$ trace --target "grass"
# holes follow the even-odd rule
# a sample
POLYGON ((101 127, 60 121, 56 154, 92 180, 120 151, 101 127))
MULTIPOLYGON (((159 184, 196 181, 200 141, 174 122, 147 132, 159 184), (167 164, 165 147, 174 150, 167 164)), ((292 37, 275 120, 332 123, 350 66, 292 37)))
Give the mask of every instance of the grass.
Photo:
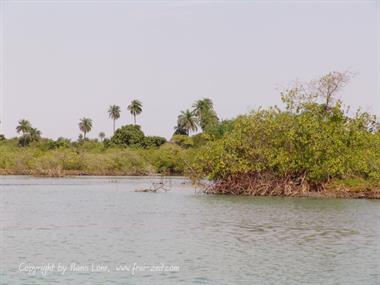
POLYGON ((25 174, 47 176, 62 176, 67 174, 98 175, 146 175, 157 174, 180 175, 185 174, 185 160, 189 157, 191 150, 185 150, 175 145, 168 143, 159 148, 151 149, 125 148, 107 148, 98 143, 87 143, 74 147, 66 147, 47 150, 43 144, 37 144, 27 147, 19 147, 13 143, 9 142, 0 142, 0 173, 7 174, 25 174))

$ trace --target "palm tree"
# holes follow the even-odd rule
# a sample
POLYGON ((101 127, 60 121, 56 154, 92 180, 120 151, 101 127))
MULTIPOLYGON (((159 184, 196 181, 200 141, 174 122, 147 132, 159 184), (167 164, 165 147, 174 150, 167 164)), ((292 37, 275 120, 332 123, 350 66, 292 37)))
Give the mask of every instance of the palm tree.
POLYGON ((41 137, 41 131, 36 128, 31 128, 29 132, 31 140, 32 141, 38 141, 41 137))
POLYGON ((218 118, 214 109, 212 100, 208 98, 202 98, 204 99, 197 100, 193 105, 193 112, 194 114, 197 118, 198 123, 202 129, 203 131, 209 126, 218 122, 218 118))
POLYGON ((80 131, 84 132, 83 133, 83 137, 85 140, 86 136, 86 133, 90 132, 92 128, 92 120, 89 118, 83 117, 85 118, 80 119, 79 126, 80 131))
POLYGON ((105 137, 105 133, 104 132, 100 132, 99 135, 98 135, 101 141, 102 143, 103 141, 103 140, 105 137))
POLYGON ((178 117, 177 122, 177 126, 175 127, 176 131, 177 134, 184 133, 189 134, 190 131, 197 131, 197 127, 196 120, 193 113, 189 110, 185 110, 187 111, 181 111, 180 115, 178 117))
POLYGON ((134 123, 136 126, 136 115, 139 115, 142 111, 142 103, 138 100, 133 100, 128 107, 128 109, 130 112, 134 117, 134 123))
POLYGON ((183 127, 177 124, 174 128, 175 132, 174 131, 174 135, 184 135, 188 136, 189 135, 189 131, 183 128, 181 128, 183 127))
POLYGON ((17 133, 22 133, 22 135, 26 135, 24 134, 27 133, 31 130, 32 127, 31 124, 28 120, 24 119, 23 119, 18 122, 18 126, 16 128, 17 133))
POLYGON ((119 106, 115 105, 111 105, 108 110, 109 117, 113 120, 113 133, 115 133, 115 121, 120 118, 120 115, 121 111, 119 106))
POLYGON ((207 98, 204 98, 196 101, 195 102, 192 107, 194 107, 193 108, 195 115, 201 115, 203 111, 204 112, 208 111, 212 109, 213 109, 213 103, 211 99, 207 98))
POLYGON ((28 120, 24 119, 23 119, 18 122, 18 127, 17 125, 16 129, 18 133, 22 132, 22 135, 19 140, 19 144, 22 146, 27 146, 30 142, 37 141, 41 138, 41 131, 36 128, 33 128, 31 124, 28 120))

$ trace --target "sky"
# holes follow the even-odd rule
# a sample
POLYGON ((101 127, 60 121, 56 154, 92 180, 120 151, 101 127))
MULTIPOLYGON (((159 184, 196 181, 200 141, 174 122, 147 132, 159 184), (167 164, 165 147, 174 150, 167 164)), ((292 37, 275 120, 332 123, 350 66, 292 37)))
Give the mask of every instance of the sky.
POLYGON ((103 130, 107 136, 112 135, 112 121, 108 118, 107 109, 112 104, 120 105, 122 112, 116 126, 133 123, 133 117, 128 113, 127 106, 132 99, 139 99, 143 104, 143 112, 137 119, 146 135, 157 135, 170 138, 180 111, 190 108, 194 101, 206 97, 211 98, 220 118, 227 119, 261 106, 281 105, 280 92, 290 86, 294 80, 309 81, 332 71, 351 71, 356 75, 341 93, 342 100, 354 109, 361 106, 363 110, 380 115, 379 69, 380 31, 380 1, 125 1, 78 0, 24 1, 0 0, 0 40, 1 54, 0 87, 0 132, 9 137, 16 136, 17 121, 24 118, 30 120, 33 126, 41 130, 44 137, 56 138, 61 136, 76 139, 79 134, 78 122, 81 117, 91 117, 94 123, 89 137, 95 138, 103 130))

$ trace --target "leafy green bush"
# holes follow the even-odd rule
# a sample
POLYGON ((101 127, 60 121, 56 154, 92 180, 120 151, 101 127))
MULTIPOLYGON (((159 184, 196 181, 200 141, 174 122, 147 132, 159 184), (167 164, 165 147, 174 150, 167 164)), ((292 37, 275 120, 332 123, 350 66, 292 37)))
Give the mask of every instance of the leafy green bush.
POLYGON ((200 134, 193 135, 191 138, 193 142, 193 146, 196 147, 200 147, 204 145, 209 141, 212 139, 208 133, 198 133, 200 134))
POLYGON ((139 147, 144 146, 144 138, 145 136, 141 129, 139 125, 126 125, 122 127, 118 129, 117 129, 115 133, 111 139, 111 142, 117 145, 132 146, 134 146, 139 147))
POLYGON ((164 137, 156 136, 145 136, 143 145, 145 148, 153 148, 158 147, 166 143, 166 139, 164 137))
POLYGON ((122 150, 118 150, 109 150, 105 153, 98 154, 96 153, 83 153, 83 161, 84 165, 83 170, 87 173, 94 173, 100 175, 108 175, 112 174, 123 175, 139 175, 148 174, 153 172, 152 168, 149 163, 142 158, 136 151, 132 151, 127 149, 122 150))
POLYGON ((225 134, 223 138, 209 143, 198 155, 193 166, 202 174, 216 180, 223 180, 229 177, 252 173, 272 173, 281 178, 291 174, 304 177, 310 184, 322 184, 333 178, 341 178, 355 176, 362 177, 366 179, 380 179, 380 139, 379 134, 373 132, 375 121, 372 115, 358 112, 353 118, 346 115, 340 101, 326 109, 326 105, 309 101, 301 102, 296 111, 289 109, 282 111, 277 108, 256 111, 249 115, 242 116, 235 120, 233 129, 225 134))
MULTIPOLYGON (((14 174, 31 174, 51 176, 60 176, 66 174, 77 174, 82 173, 96 175, 144 175, 157 173, 168 174, 183 174, 185 167, 184 161, 187 154, 185 150, 173 144, 166 143, 161 146, 147 149, 141 148, 117 147, 104 147, 103 144, 90 141, 84 141, 79 144, 75 144, 69 147, 60 147, 52 149, 48 149, 49 141, 42 141, 33 143, 26 147, 17 147, 17 140, 7 140, 0 143, 0 170, 14 174)), ((186 160, 190 160, 191 156, 187 156, 186 160)))
POLYGON ((38 144, 38 147, 42 150, 52 150, 62 148, 68 148, 71 146, 71 142, 69 139, 61 138, 56 139, 58 140, 42 139, 40 140, 38 144))
POLYGON ((232 130, 233 128, 233 120, 222 120, 222 121, 207 128, 207 134, 208 134, 214 139, 219 139, 223 137, 225 133, 226 133, 232 130))
POLYGON ((184 159, 185 150, 178 146, 170 143, 166 143, 158 149, 144 150, 140 151, 140 153, 144 158, 147 161, 152 165, 155 172, 168 175, 169 174, 183 174, 185 166, 185 157, 184 159))
POLYGON ((193 146, 194 144, 193 140, 187 135, 183 135, 177 134, 172 136, 171 141, 173 143, 184 148, 188 148, 193 146))

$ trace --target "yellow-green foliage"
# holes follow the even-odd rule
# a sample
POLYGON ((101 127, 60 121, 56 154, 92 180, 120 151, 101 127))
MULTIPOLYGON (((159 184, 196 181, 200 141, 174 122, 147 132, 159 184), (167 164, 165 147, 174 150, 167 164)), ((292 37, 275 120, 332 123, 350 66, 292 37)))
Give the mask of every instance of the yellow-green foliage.
POLYGON ((123 175, 136 175, 153 173, 153 169, 136 151, 132 151, 127 149, 121 150, 115 149, 110 149, 102 153, 83 153, 83 171, 86 173, 94 173, 102 175, 118 174, 123 175))
POLYGON ((168 143, 162 145, 159 149, 141 150, 139 151, 145 160, 149 162, 157 172, 165 174, 183 174, 187 168, 188 163, 192 159, 193 155, 192 154, 193 150, 189 149, 184 149, 174 144, 168 143))
POLYGON ((212 140, 212 136, 207 133, 200 133, 192 136, 184 135, 175 135, 171 138, 171 142, 175 144, 184 148, 189 148, 193 147, 196 148, 200 147, 204 145, 209 141, 212 140))
POLYGON ((176 134, 172 136, 171 141, 173 143, 184 148, 189 148, 194 146, 194 143, 191 137, 187 135, 184 135, 176 134))
POLYGON ((0 142, 0 169, 9 173, 20 174, 55 175, 60 175, 66 172, 71 173, 101 175, 139 175, 156 174, 160 173, 165 174, 181 174, 184 172, 186 156, 191 150, 186 150, 176 145, 167 143, 158 148, 147 149, 137 148, 112 147, 106 148, 103 144, 89 141, 80 144, 50 149, 44 144, 51 144, 51 142, 44 142, 32 144, 27 147, 21 147, 9 140, 0 142))
POLYGON ((234 123, 232 131, 226 133, 222 139, 211 142, 200 151, 194 165, 200 173, 208 176, 212 179, 223 179, 229 176, 244 173, 270 172, 280 176, 292 173, 297 174, 305 174, 307 181, 314 183, 325 182, 332 178, 340 178, 350 176, 356 176, 368 179, 380 179, 380 134, 372 132, 373 118, 366 113, 358 114, 353 118, 346 117, 339 103, 329 110, 325 110, 323 105, 315 104, 309 104, 297 112, 284 111, 274 108, 267 110, 260 110, 249 115, 239 117, 234 123))

